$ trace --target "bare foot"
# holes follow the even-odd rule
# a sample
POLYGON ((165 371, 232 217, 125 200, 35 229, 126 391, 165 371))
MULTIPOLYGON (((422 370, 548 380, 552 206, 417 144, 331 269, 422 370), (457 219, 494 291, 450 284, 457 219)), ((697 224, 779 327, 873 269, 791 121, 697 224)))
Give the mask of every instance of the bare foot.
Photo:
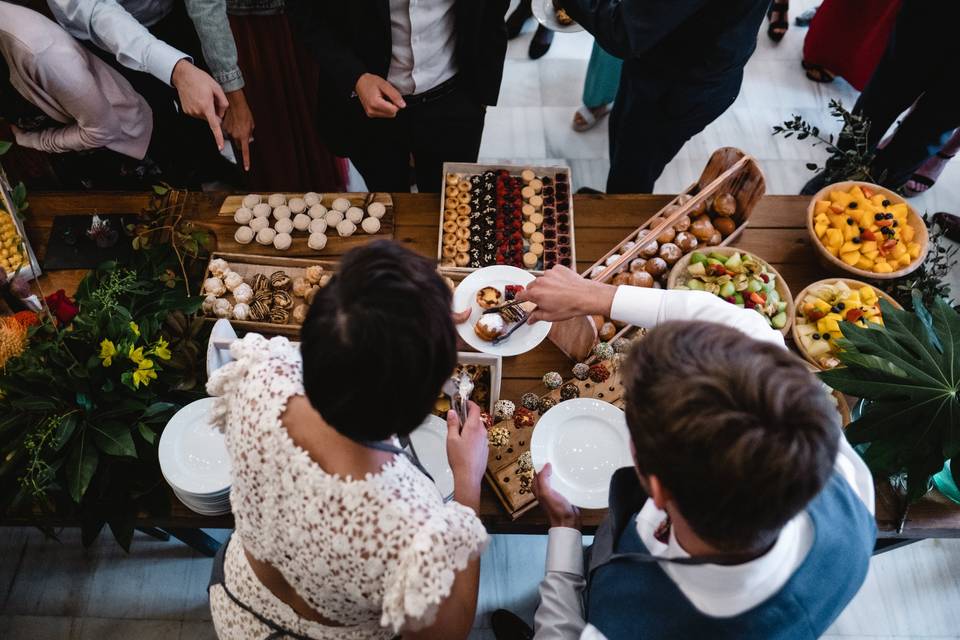
POLYGON ((905 188, 910 192, 917 194, 923 193, 933 186, 952 157, 937 153, 924 162, 916 171, 913 178, 909 180, 905 183, 905 188))

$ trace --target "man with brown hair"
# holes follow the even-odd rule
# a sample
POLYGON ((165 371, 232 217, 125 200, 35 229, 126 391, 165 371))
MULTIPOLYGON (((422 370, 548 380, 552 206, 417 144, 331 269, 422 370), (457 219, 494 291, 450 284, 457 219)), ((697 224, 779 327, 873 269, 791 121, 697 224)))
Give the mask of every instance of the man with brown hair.
POLYGON ((578 510, 551 488, 551 466, 541 468, 533 487, 551 523, 545 575, 533 633, 509 612, 495 612, 493 626, 498 639, 581 640, 651 638, 816 638, 826 630, 856 593, 865 578, 876 534, 872 481, 866 466, 842 436, 836 407, 802 361, 784 349, 783 336, 752 310, 740 309, 704 292, 615 287, 581 278, 573 271, 555 267, 520 295, 538 305, 534 319, 559 320, 580 315, 600 314, 652 330, 633 349, 625 361, 626 414, 635 466, 617 471, 610 485, 610 513, 598 531, 585 567, 578 510))

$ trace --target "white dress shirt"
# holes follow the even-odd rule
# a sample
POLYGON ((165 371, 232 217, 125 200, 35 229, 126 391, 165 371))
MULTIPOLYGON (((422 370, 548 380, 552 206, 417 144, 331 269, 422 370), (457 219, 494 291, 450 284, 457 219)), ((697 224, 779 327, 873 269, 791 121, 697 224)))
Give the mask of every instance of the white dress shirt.
POLYGON ((192 61, 189 56, 153 36, 147 29, 169 14, 173 5, 173 0, 48 0, 48 4, 55 18, 70 34, 79 39, 91 41, 99 47, 113 54, 122 65, 135 70, 149 73, 169 85, 174 67, 178 61, 185 58, 192 61))
POLYGON ((454 0, 390 0, 391 32, 392 52, 387 80, 403 95, 419 94, 434 88, 454 76, 457 72, 454 56, 455 39, 454 26, 454 0))
MULTIPOLYGON (((812 546, 815 532, 809 516, 804 510, 786 524, 773 547, 765 554, 751 561, 734 566, 660 564, 665 572, 698 610, 712 617, 731 617, 749 610, 776 593, 802 564, 812 546)), ((604 636, 595 628, 585 623, 581 597, 585 584, 581 532, 571 528, 555 527, 549 531, 545 578, 540 587, 541 603, 535 616, 536 640, 603 640, 604 636)), ((738 329, 755 339, 785 347, 782 334, 771 327, 757 312, 732 305, 708 293, 695 291, 675 291, 619 286, 612 305, 611 318, 648 329, 671 320, 706 319, 738 329)), ((874 485, 868 467, 841 435, 835 468, 848 482, 870 511, 874 514, 874 485)), ((690 557, 671 533, 667 543, 660 543, 653 534, 666 515, 649 499, 636 518, 639 537, 651 555, 666 557, 690 557)))

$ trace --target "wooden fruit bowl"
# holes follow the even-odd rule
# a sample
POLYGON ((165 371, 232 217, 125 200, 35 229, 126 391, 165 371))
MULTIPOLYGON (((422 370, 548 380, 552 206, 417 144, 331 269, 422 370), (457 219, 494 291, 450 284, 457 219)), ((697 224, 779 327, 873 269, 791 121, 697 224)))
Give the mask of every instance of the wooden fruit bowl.
POLYGON ((807 215, 807 228, 811 242, 825 266, 835 268, 858 277, 870 280, 888 280, 904 277, 918 268, 924 261, 929 248, 929 237, 926 225, 915 209, 900 196, 894 192, 881 186, 866 182, 854 181, 843 181, 826 186, 813 196, 808 206, 807 215), (914 241, 920 245, 920 255, 907 266, 889 273, 878 273, 857 268, 849 265, 831 254, 817 236, 814 227, 814 213, 816 202, 829 199, 829 193, 835 190, 848 191, 855 186, 865 187, 876 193, 881 193, 894 204, 905 203, 908 208, 908 222, 915 229, 914 241))
MULTIPOLYGON (((775 288, 783 301, 787 303, 786 313, 787 317, 787 322, 783 328, 778 330, 785 336, 789 335, 790 330, 796 313, 794 299, 784 278, 766 261, 755 254, 732 247, 712 246, 699 251, 706 254, 715 253, 726 256, 739 253, 743 256, 748 256, 764 264, 770 272, 774 274, 776 278, 775 288)), ((667 281, 667 289, 673 289, 684 284, 687 279, 687 267, 694 252, 690 252, 677 261, 671 269, 667 281)))
POLYGON ((831 285, 842 282, 852 289, 858 289, 869 285, 877 294, 879 299, 885 300, 898 310, 902 310, 902 306, 888 294, 874 286, 862 281, 844 278, 828 278, 811 283, 797 294, 792 327, 792 338, 797 351, 811 364, 819 370, 827 370, 816 359, 808 354, 801 341, 798 329, 800 319, 802 312, 802 303, 811 290, 823 285, 831 285))

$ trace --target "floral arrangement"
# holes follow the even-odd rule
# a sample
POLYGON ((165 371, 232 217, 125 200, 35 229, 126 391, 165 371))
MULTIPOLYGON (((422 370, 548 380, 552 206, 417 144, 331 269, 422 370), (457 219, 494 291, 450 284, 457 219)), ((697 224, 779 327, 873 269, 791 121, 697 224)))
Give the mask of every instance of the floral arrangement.
POLYGON ((81 282, 73 299, 62 289, 47 297, 44 313, 7 317, 0 324, 0 513, 34 513, 42 524, 44 513, 81 519, 84 544, 92 543, 106 524, 123 547, 128 549, 137 513, 165 513, 170 501, 156 458, 160 431, 177 409, 200 396, 203 381, 198 377, 202 322, 195 315, 203 298, 191 294, 188 278, 198 278, 205 264, 203 249, 205 232, 195 228, 184 233, 181 220, 156 215, 127 242, 151 234, 157 240, 135 250, 130 264, 105 263, 88 274, 81 282), (184 235, 197 242, 196 251, 185 251, 177 240, 184 235), (160 225, 171 226, 177 233, 166 232, 164 242, 153 231, 160 225))

